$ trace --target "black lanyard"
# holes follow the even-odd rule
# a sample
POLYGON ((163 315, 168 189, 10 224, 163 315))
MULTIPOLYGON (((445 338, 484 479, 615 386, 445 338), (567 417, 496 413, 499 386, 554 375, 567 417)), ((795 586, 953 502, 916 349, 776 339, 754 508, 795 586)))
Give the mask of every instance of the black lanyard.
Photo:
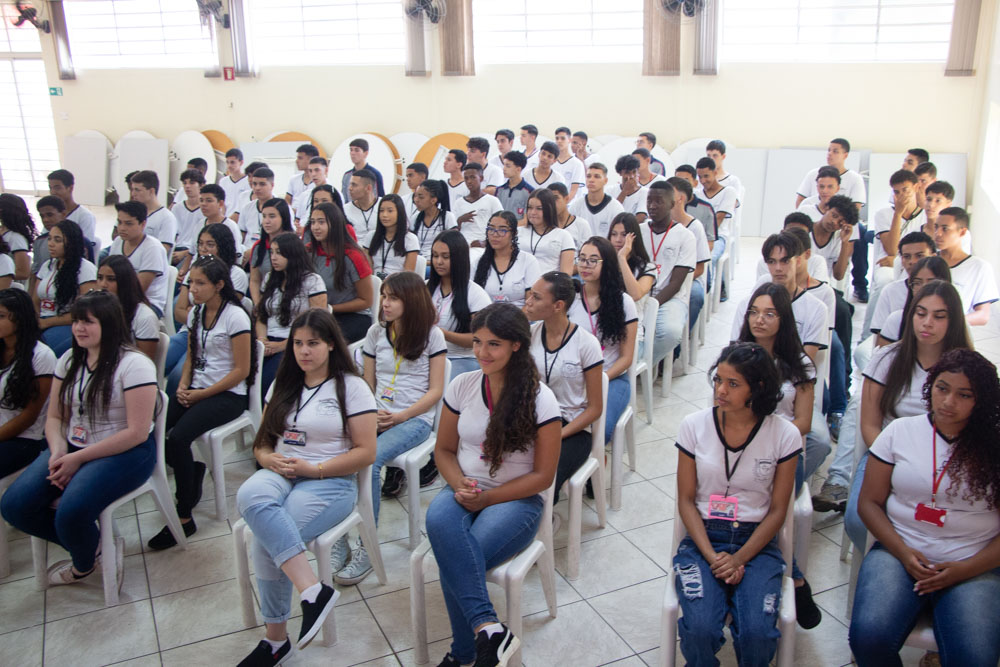
POLYGON ((727 486, 725 496, 729 495, 730 482, 732 477, 735 473, 740 462, 742 459, 743 451, 742 449, 739 456, 736 460, 731 469, 729 466, 729 448, 723 442, 725 461, 725 469, 727 481, 727 486))
MULTIPOLYGON (((383 236, 380 250, 381 256, 381 268, 384 273, 386 268, 385 266, 387 257, 392 246, 392 242, 383 236)), ((399 230, 397 229, 396 233, 398 234, 399 230)))
POLYGON ((443 220, 442 216, 445 215, 438 209, 434 209, 438 212, 430 226, 427 226, 424 221, 426 220, 426 213, 424 218, 420 220, 420 224, 419 226, 421 247, 426 243, 427 236, 431 233, 432 230, 441 225, 443 229, 443 220))
POLYGON ((93 373, 89 373, 91 377, 87 378, 89 369, 86 363, 82 364, 82 374, 77 394, 78 398, 78 414, 81 418, 83 416, 84 394, 87 387, 93 379, 93 373))
POLYGON ((293 419, 293 429, 297 427, 297 420, 300 413, 319 392, 319 391, 325 383, 329 381, 329 379, 325 380, 313 390, 313 392, 303 404, 301 401, 301 392, 297 399, 295 415, 293 419))
POLYGON ((573 326, 572 322, 568 322, 566 329, 564 331, 559 347, 553 355, 553 360, 550 367, 548 360, 549 351, 546 346, 546 333, 544 323, 542 329, 543 363, 544 368, 546 385, 550 383, 550 376, 555 367, 558 356, 565 344, 569 334, 573 326))
POLYGON ((550 230, 546 230, 545 234, 539 234, 539 241, 532 246, 532 241, 535 234, 537 234, 533 226, 532 227, 529 222, 530 233, 529 234, 529 247, 531 250, 532 255, 535 255, 538 247, 542 241, 544 237, 550 230))
POLYGON ((202 316, 202 329, 200 333, 201 345, 201 358, 203 359, 207 358, 207 342, 209 334, 218 323, 223 310, 227 306, 226 302, 222 302, 218 311, 217 312, 211 328, 208 327, 206 322, 207 312, 203 309, 201 314, 202 316))

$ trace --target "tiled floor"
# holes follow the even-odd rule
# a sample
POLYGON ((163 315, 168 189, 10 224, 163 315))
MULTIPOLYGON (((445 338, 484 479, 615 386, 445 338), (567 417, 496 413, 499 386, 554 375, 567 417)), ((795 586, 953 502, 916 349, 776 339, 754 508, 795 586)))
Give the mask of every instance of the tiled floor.
MULTIPOLYGON (((186 551, 149 552, 143 545, 163 524, 148 495, 120 511, 116 526, 126 541, 125 579, 120 606, 104 608, 100 577, 80 585, 38 592, 32 578, 30 540, 14 531, 9 534, 12 575, 0 581, 0 665, 215 665, 236 664, 264 635, 261 627, 244 629, 239 608, 229 522, 215 521, 211 487, 194 513, 200 529, 186 551)), ((710 390, 704 373, 727 338, 735 304, 749 290, 760 240, 747 238, 731 298, 712 319, 696 366, 689 375, 675 379, 671 396, 654 398, 653 424, 637 419, 638 472, 626 474, 622 510, 608 512, 608 526, 599 530, 591 500, 585 508, 581 574, 577 581, 566 580, 566 521, 556 539, 558 616, 549 618, 536 572, 531 574, 523 597, 525 664, 531 666, 567 665, 581 667, 611 664, 626 667, 657 664, 661 602, 671 557, 676 431, 682 417, 706 405, 710 390)), ((407 516, 403 503, 383 501, 379 533, 389 581, 383 587, 373 576, 357 587, 344 588, 335 612, 341 641, 330 649, 315 643, 287 664, 398 666, 415 664, 409 619, 407 516)), ((836 667, 850 663, 845 610, 849 564, 839 561, 840 516, 816 513, 810 547, 809 579, 825 618, 813 631, 796 631, 796 665, 836 667)), ((427 586, 430 653, 434 665, 447 652, 449 631, 439 587, 427 586)), ((236 488, 255 470, 247 452, 227 455, 226 484, 232 516, 236 488)), ((992 358, 1000 357, 1000 337, 995 327, 975 332, 981 348, 992 358)), ((736 665, 730 644, 720 653, 723 665, 736 665)), ((915 666, 922 653, 904 649, 905 664, 915 666)), ((505 615, 502 591, 493 588, 499 612, 505 615)), ((424 508, 439 489, 422 491, 424 508)), ((53 546, 49 561, 66 556, 53 546)), ((861 306, 855 316, 858 329, 864 312, 861 306)), ((565 502, 556 509, 566 518, 565 502)), ((111 216, 104 212, 103 232, 111 216)))

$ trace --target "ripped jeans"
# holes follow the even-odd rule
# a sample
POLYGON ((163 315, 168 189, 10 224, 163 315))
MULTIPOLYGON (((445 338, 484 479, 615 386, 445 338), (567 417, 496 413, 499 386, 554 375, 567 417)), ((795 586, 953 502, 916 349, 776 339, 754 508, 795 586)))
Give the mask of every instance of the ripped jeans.
MULTIPOLYGON (((682 613, 678 626, 682 654, 690 667, 714 667, 720 664, 716 656, 724 641, 723 627, 727 613, 732 615, 731 631, 738 664, 744 667, 766 667, 775 656, 780 633, 777 628, 782 579, 785 564, 775 538, 746 564, 743 578, 739 584, 731 586, 714 577, 709 564, 689 536, 683 539, 674 558, 675 584, 682 613)), ((720 520, 705 520, 705 528, 714 551, 734 553, 748 540, 758 524, 720 520)))

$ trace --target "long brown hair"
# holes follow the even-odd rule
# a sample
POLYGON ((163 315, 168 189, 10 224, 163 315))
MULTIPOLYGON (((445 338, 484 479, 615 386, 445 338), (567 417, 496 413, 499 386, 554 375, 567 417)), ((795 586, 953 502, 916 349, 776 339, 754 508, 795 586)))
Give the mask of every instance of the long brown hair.
POLYGON ((381 296, 392 295, 399 299, 405 305, 402 317, 391 323, 384 323, 381 309, 379 309, 379 320, 387 330, 387 337, 391 326, 392 335, 390 341, 397 353, 407 360, 416 361, 424 351, 437 318, 437 312, 425 283, 416 273, 404 271, 388 275, 381 287, 381 296))

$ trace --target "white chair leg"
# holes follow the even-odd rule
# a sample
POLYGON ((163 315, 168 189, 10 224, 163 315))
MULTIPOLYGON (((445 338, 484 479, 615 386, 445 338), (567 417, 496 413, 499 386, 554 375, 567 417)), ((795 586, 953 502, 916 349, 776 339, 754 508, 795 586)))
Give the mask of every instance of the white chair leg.
POLYGON ((407 490, 409 530, 409 546, 411 550, 415 549, 421 538, 421 513, 420 498, 419 461, 415 458, 407 461, 407 466, 405 472, 407 483, 407 490))
POLYGON ((605 492, 605 478, 604 480, 605 470, 603 462, 598 460, 595 472, 591 479, 593 489, 595 490, 595 501, 597 506, 598 520, 598 524, 600 528, 606 527, 607 502, 605 492))
POLYGON ((216 518, 220 521, 226 521, 228 518, 228 512, 226 500, 226 492, 224 472, 224 460, 223 441, 211 438, 209 444, 210 444, 211 456, 210 463, 212 471, 216 511, 216 518))
POLYGON ((411 554, 410 563, 410 602, 411 620, 414 642, 415 662, 420 665, 427 664, 429 660, 426 614, 426 595, 423 568, 425 557, 431 548, 429 539, 425 539, 411 554))
POLYGON ((7 538, 6 522, 0 517, 0 578, 4 578, 10 575, 11 568, 10 565, 7 538))
POLYGON ((668 397, 672 388, 673 368, 674 361, 673 356, 673 349, 669 349, 663 363, 663 370, 661 378, 662 382, 661 387, 661 397, 668 397))
POLYGON ((782 599, 779 611, 779 628, 781 635, 778 643, 777 660, 777 667, 795 667, 796 611, 794 599, 794 584, 790 576, 784 576, 782 584, 782 599))
MULTIPOLYGON (((849 620, 852 614, 854 598, 856 590, 856 586, 863 560, 867 550, 867 545, 862 545, 860 549, 857 545, 854 545, 851 561, 851 570, 849 578, 849 583, 846 615, 849 620)), ((845 539, 851 540, 845 534, 845 539)))
POLYGON ((674 667, 676 656, 677 623, 679 607, 676 597, 674 577, 672 571, 666 578, 666 586, 661 614, 660 643, 659 667, 674 667))
MULTIPOLYGON (((569 520, 567 579, 574 580, 579 577, 579 568, 581 552, 582 512, 582 496, 583 486, 576 486, 572 484, 567 484, 569 495, 569 520)), ((512 615, 508 606, 508 616, 512 615)))
POLYGON ((647 366, 640 375, 645 403, 646 416, 645 421, 651 425, 653 420, 652 411, 653 413, 653 396, 654 368, 647 366))
POLYGON ((841 562, 847 562, 848 555, 852 545, 846 531, 846 525, 841 532, 840 558, 841 562))
MULTIPOLYGON (((318 577, 321 583, 332 585, 333 577, 331 562, 332 543, 324 540, 317 540, 315 553, 317 564, 318 577)), ((331 647, 337 644, 338 638, 336 623, 336 608, 328 614, 323 626, 321 644, 326 647, 331 647)))
MULTIPOLYGON (((515 580, 508 579, 506 587, 507 619, 507 624, 511 631, 521 642, 523 648, 523 619, 521 611, 521 602, 523 581, 522 577, 515 580)), ((523 649, 519 648, 513 655, 509 663, 512 665, 520 665, 522 661, 521 657, 523 649)))
POLYGON ((256 627, 256 620, 254 610, 254 604, 249 571, 249 564, 247 550, 247 540, 248 528, 245 522, 241 518, 233 526, 233 539, 234 553, 237 572, 237 580, 244 628, 256 627))
POLYGON ((629 462, 630 468, 633 473, 636 472, 637 460, 635 430, 635 420, 634 416, 628 420, 625 432, 626 448, 629 458, 629 462))
POLYGON ((110 607, 118 604, 119 600, 116 561, 117 557, 114 533, 114 519, 112 513, 105 509, 101 514, 99 522, 102 559, 102 568, 105 605, 110 607))
POLYGON ((366 511, 359 506, 359 510, 362 516, 362 520, 358 526, 362 541, 370 560, 372 566, 380 583, 384 586, 387 582, 387 578, 381 553, 376 531, 374 518, 370 511, 366 511))
POLYGON ((177 514, 176 508, 171 499, 168 483, 165 477, 160 475, 158 470, 154 470, 150 480, 154 502, 161 515, 165 520, 170 531, 178 545, 185 550, 187 545, 186 536, 177 514))
POLYGON ((538 567, 544 593, 550 617, 555 618, 557 614, 556 581, 555 576, 554 555, 547 547, 538 559, 538 567))
POLYGON ((614 430, 612 440, 611 473, 611 485, 610 504, 612 509, 617 510, 621 508, 621 500, 624 471, 624 454, 625 442, 625 430, 627 423, 623 423, 619 421, 614 430))
POLYGON ((31 544, 34 574, 35 576, 36 589, 42 591, 48 589, 47 566, 47 555, 48 543, 40 538, 34 537, 30 537, 31 544))

